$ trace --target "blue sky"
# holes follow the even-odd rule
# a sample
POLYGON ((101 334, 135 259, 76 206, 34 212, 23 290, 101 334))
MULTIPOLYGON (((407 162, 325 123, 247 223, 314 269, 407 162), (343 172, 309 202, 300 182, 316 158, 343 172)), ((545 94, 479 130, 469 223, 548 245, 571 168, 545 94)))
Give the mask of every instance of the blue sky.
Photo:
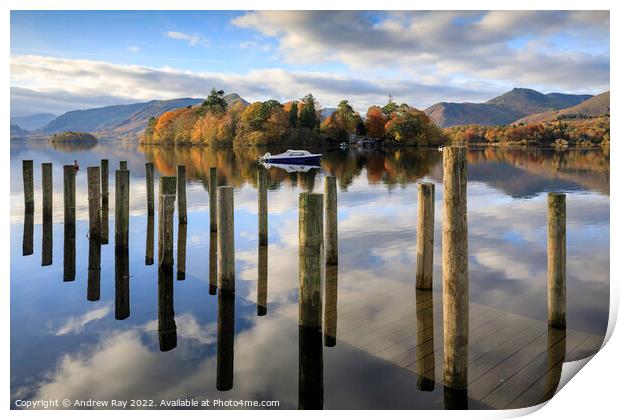
POLYGON ((238 93, 251 101, 272 98, 284 101, 313 92, 324 106, 333 106, 341 99, 348 99, 362 112, 371 104, 384 102, 390 93, 398 101, 424 108, 438 101, 483 101, 514 87, 530 87, 546 92, 599 93, 609 88, 609 14, 605 12, 355 12, 348 12, 140 11, 12 11, 11 16, 11 115, 25 115, 36 112, 62 113, 68 110, 154 99, 166 99, 189 96, 202 97, 214 86, 238 93))

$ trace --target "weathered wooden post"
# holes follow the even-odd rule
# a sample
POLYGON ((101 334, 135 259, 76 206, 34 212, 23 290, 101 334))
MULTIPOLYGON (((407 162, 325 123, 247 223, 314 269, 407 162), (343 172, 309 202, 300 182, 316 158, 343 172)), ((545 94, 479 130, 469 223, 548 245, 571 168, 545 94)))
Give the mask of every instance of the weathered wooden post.
POLYGON ((547 238, 548 270, 547 277, 548 287, 548 323, 550 327, 566 329, 566 207, 565 194, 555 193, 548 193, 548 208, 547 218, 548 226, 547 238))
POLYGON ((234 366, 234 345, 235 323, 234 315, 235 309, 235 292, 227 289, 220 289, 218 296, 218 314, 216 360, 216 389, 220 391, 227 391, 233 388, 234 366))
POLYGON ((324 317, 323 321, 324 325, 324 345, 327 347, 335 347, 337 339, 337 312, 338 290, 338 267, 334 265, 326 265, 325 270, 325 302, 324 317))
POLYGON ((158 225, 158 328, 160 351, 168 351, 176 347, 177 341, 176 324, 174 318, 173 291, 173 266, 174 262, 173 249, 173 230, 174 208, 176 193, 176 177, 160 177, 158 225))
POLYGON ((233 188, 229 186, 217 187, 217 263, 218 287, 220 290, 224 289, 235 292, 235 259, 234 236, 234 201, 233 188))
POLYGON ((129 249, 126 247, 115 247, 115 319, 122 320, 128 318, 130 314, 129 281, 129 249))
POLYGON ((337 221, 338 217, 337 204, 337 188, 336 177, 332 176, 329 176, 325 178, 324 192, 325 190, 325 252, 326 264, 338 264, 338 234, 337 221))
POLYGON ((89 211, 89 237, 91 238, 100 240, 101 236, 101 209, 100 180, 100 171, 98 167, 88 167, 87 170, 88 195, 89 211))
POLYGON ((25 212, 24 217, 24 225, 22 251, 23 256, 32 255, 33 253, 33 245, 34 223, 34 212, 25 212))
POLYGON ((76 177, 75 168, 71 165, 63 165, 63 181, 64 215, 64 251, 63 258, 64 264, 63 281, 71 281, 75 280, 75 267, 76 249, 75 245, 76 197, 76 185, 75 181, 76 177))
POLYGON ((145 265, 153 265, 154 261, 154 215, 147 215, 146 243, 145 260, 145 265))
POLYGON ((263 169, 259 169, 257 174, 258 182, 258 238, 259 246, 263 246, 268 245, 268 208, 267 185, 266 171, 263 169))
POLYGON ((128 170, 128 168, 127 161, 123 160, 119 162, 119 169, 122 170, 128 170))
POLYGON ((53 228, 52 224, 53 194, 52 163, 42 163, 42 211, 43 209, 42 218, 42 266, 51 265, 53 260, 53 228))
POLYGON ((259 246, 258 251, 258 273, 257 296, 257 316, 263 316, 267 314, 268 277, 268 246, 259 246))
POLYGON ((322 301, 321 284, 323 249, 323 195, 312 193, 304 192, 299 195, 299 336, 298 407, 302 409, 320 409, 323 405, 323 370, 322 347, 322 301))
POLYGON ((444 344, 444 383, 447 387, 459 390, 466 389, 468 384, 468 342, 469 320, 468 267, 467 212, 467 163, 466 148, 460 147, 447 147, 443 153, 443 176, 444 192, 442 235, 443 299, 444 344))
POLYGON ((98 301, 100 298, 100 273, 101 269, 100 265, 101 257, 101 244, 99 240, 90 238, 89 241, 88 274, 87 281, 87 300, 92 301, 98 301))
POLYGON ((418 377, 417 388, 421 391, 433 391, 435 383, 435 366, 434 343, 433 296, 432 291, 428 290, 417 289, 416 292, 416 354, 416 364, 418 377))
POLYGON ((146 180, 147 210, 147 215, 154 215, 154 164, 151 162, 146 162, 145 165, 146 180))
POLYGON ((209 199, 210 221, 210 232, 217 232, 217 168, 211 167, 209 171, 209 199))
POLYGON ((299 194, 299 314, 299 325, 314 328, 322 328, 322 308, 321 281, 323 250, 323 194, 309 193, 304 192, 299 194))
POLYGON ((108 207, 109 195, 109 163, 108 159, 101 159, 100 167, 101 169, 101 193, 102 209, 108 207))
POLYGON ((177 280, 185 280, 186 264, 186 252, 187 230, 187 223, 179 223, 177 241, 177 280))
POLYGON ((418 183, 418 204, 417 245, 416 284, 416 288, 424 290, 432 290, 433 282, 433 263, 434 241, 434 215, 435 187, 433 183, 418 183))
POLYGON ((115 246, 129 247, 128 239, 129 225, 129 209, 130 173, 126 170, 117 170, 115 173, 115 179, 116 183, 115 188, 115 246))
POLYGON ((217 291, 217 232, 210 232, 209 253, 209 295, 216 295, 217 291))
POLYGON ((33 164, 33 160, 23 160, 22 164, 23 170, 23 184, 25 207, 25 212, 34 212, 34 185, 33 164))
POLYGON ((178 218, 180 224, 187 224, 187 211, 186 190, 186 186, 185 165, 177 165, 177 185, 178 207, 178 218))

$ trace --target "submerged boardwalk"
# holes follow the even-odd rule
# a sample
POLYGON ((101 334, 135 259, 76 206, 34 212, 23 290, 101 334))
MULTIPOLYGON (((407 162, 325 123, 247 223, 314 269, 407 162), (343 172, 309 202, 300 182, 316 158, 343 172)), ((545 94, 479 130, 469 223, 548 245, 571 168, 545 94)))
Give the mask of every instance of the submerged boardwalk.
MULTIPOLYGON (((563 362, 577 360, 594 354, 602 344, 604 336, 591 335, 572 330, 549 329, 546 322, 471 302, 469 320, 468 397, 496 409, 528 407, 543 402, 552 396, 559 382, 563 362)), ((386 280, 390 285, 368 294, 369 300, 360 300, 358 295, 339 293, 337 310, 325 311, 323 325, 337 324, 337 341, 347 343, 383 360, 420 375, 418 386, 420 390, 432 390, 436 384, 441 384, 443 377, 443 323, 441 294, 428 291, 421 291, 400 282, 386 280)))

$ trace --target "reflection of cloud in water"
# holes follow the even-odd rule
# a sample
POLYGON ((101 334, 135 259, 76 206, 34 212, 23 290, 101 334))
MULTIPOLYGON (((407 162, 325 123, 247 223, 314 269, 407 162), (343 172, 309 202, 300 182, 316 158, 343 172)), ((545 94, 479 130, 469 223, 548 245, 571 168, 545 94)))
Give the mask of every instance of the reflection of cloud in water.
POLYGON ((112 304, 107 304, 98 308, 91 310, 80 316, 73 316, 68 318, 63 325, 53 330, 53 333, 58 336, 69 334, 74 334, 81 333, 88 323, 99 320, 107 316, 110 312, 112 308, 112 304))

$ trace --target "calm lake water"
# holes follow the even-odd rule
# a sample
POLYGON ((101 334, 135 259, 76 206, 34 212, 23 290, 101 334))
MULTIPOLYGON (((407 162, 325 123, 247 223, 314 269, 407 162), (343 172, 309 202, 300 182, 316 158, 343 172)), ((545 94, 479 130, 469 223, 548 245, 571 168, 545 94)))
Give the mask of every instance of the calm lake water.
MULTIPOLYGON (((11 401, 41 399, 155 400, 185 398, 236 400, 279 400, 279 408, 297 408, 302 400, 322 398, 323 409, 445 408, 451 404, 441 384, 441 258, 442 154, 436 150, 326 150, 320 168, 294 174, 278 168, 269 168, 269 246, 259 252, 257 226, 257 157, 267 150, 145 147, 106 142, 86 150, 52 148, 43 143, 11 143, 11 401), (323 177, 334 174, 338 180, 339 265, 324 274, 332 286, 325 293, 331 323, 337 320, 336 337, 304 336, 298 326, 298 195, 303 191, 323 192, 323 177), (178 279, 174 269, 174 309, 177 332, 176 348, 160 352, 158 321, 157 265, 145 265, 147 226, 145 162, 155 162, 156 191, 160 175, 174 175, 177 163, 186 165, 188 213, 185 279, 178 279), (218 296, 210 285, 214 252, 209 226, 208 174, 211 166, 218 167, 219 185, 233 185, 235 210, 236 288, 233 310, 234 350, 221 344, 220 353, 232 358, 232 388, 218 387, 218 296), (88 300, 89 248, 86 166, 98 166, 102 157, 110 159, 110 244, 100 246, 100 300, 88 300), (434 289, 429 308, 415 291, 417 187, 419 181, 436 183, 434 289), (131 176, 128 266, 129 288, 119 288, 114 271, 123 269, 123 255, 114 260, 114 172, 120 160, 127 160, 131 176), (63 281, 63 219, 62 166, 78 159, 75 281, 63 281), (419 343, 420 316, 430 316, 430 336, 436 339, 429 352, 438 365, 429 383, 397 359, 419 343), (41 162, 53 162, 53 226, 52 265, 42 266, 41 162), (33 254, 23 257, 24 211, 21 161, 34 159, 35 197, 33 254), (259 292, 266 293, 266 309, 256 306, 259 292), (314 367, 300 377, 300 359, 314 367), (412 317, 397 316, 412 309, 412 317)), ((546 193, 557 190, 567 193, 567 327, 585 336, 604 336, 607 324, 609 300, 609 157, 599 150, 469 149, 468 158, 469 288, 472 320, 478 307, 546 325, 546 193)), ((518 372, 549 360, 551 353, 544 344, 538 359, 526 363, 495 352, 507 346, 485 344, 486 359, 499 358, 479 375, 489 379, 481 385, 473 382, 468 408, 494 408, 493 397, 505 380, 514 384, 511 394, 519 397, 535 387, 523 385, 518 374, 491 376, 501 360, 509 360, 518 372)), ((175 265, 177 260, 178 229, 175 212, 175 265)), ((541 391, 523 404, 528 405, 543 397, 541 391)), ((580 347, 568 333, 567 347, 580 347)), ((573 355, 581 358, 596 350, 586 349, 573 355)), ((547 341, 547 330, 536 337, 547 341)), ((488 326, 486 336, 497 335, 488 326)), ((154 230, 157 242, 157 215, 154 230)))

